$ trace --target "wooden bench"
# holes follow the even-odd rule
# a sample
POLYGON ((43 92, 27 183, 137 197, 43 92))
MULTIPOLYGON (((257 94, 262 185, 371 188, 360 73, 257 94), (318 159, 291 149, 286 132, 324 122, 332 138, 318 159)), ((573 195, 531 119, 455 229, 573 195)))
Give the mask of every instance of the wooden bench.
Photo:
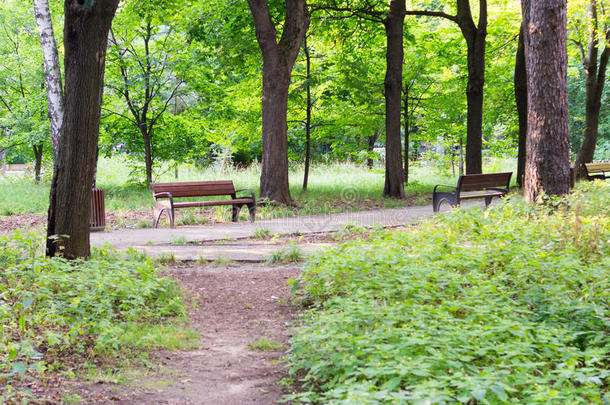
POLYGON ((586 171, 588 181, 589 180, 602 179, 602 180, 610 178, 610 163, 606 162, 607 163, 586 163, 584 164, 586 171))
POLYGON ((486 207, 489 205, 493 197, 499 197, 507 195, 512 172, 505 172, 503 173, 480 174, 464 175, 458 178, 457 186, 441 185, 434 186, 433 195, 433 212, 439 212, 440 205, 444 200, 453 206, 459 205, 462 200, 468 199, 485 198, 486 207), (452 188, 454 191, 436 191, 440 187, 445 187, 452 188))
POLYGON ((168 212, 170 223, 170 227, 174 229, 174 211, 178 208, 215 206, 226 205, 232 205, 232 221, 237 222, 239 211, 243 206, 247 206, 249 210, 251 223, 255 220, 256 204, 254 192, 248 189, 236 190, 231 180, 225 180, 221 181, 206 181, 184 182, 162 183, 153 183, 152 186, 153 197, 155 201, 154 208, 154 213, 153 228, 157 227, 160 218, 163 212, 168 212), (176 202, 175 198, 194 197, 207 197, 210 196, 230 196, 232 199, 196 201, 188 201, 176 202), (242 191, 249 191, 250 196, 239 197, 235 194, 242 191))

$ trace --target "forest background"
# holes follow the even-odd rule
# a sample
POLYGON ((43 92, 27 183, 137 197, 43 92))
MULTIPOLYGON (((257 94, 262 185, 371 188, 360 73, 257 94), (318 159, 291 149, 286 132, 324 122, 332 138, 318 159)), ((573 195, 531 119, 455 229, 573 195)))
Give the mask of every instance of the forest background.
MULTIPOLYGON (((261 160, 261 79, 262 60, 247 2, 210 0, 179 2, 172 0, 121 1, 111 32, 107 59, 100 139, 101 156, 123 156, 132 167, 131 182, 150 184, 162 170, 186 163, 204 167, 218 160, 244 166, 261 160)), ((384 78, 386 67, 386 36, 382 25, 375 21, 311 6, 311 24, 294 69, 289 94, 288 127, 288 156, 293 165, 312 162, 347 161, 371 165, 383 153, 385 134, 384 78), (308 139, 312 156, 306 156, 308 139)), ((442 171, 463 172, 463 147, 466 143, 466 89, 468 77, 466 44, 458 26, 451 21, 433 16, 407 16, 405 21, 402 105, 403 145, 408 145, 408 161, 431 162, 442 171)), ((53 166, 42 55, 32 7, 28 2, 5 0, 0 3, 0 150, 8 163, 37 162, 36 169, 53 166)), ((488 3, 483 118, 483 157, 516 156, 519 131, 514 85, 515 58, 521 20, 519 2, 495 0, 488 3)), ((585 61, 592 23, 589 8, 592 2, 577 0, 569 3, 568 43, 569 63, 568 74, 571 146, 574 158, 579 150, 585 128, 586 102, 585 61)), ((602 97, 598 140, 594 159, 610 159, 610 119, 607 89, 602 97)), ((50 4, 60 55, 62 51, 63 2, 51 0, 50 4)), ((407 9, 453 9, 453 2, 407 4, 407 9)), ((275 25, 281 29, 283 1, 270 1, 270 9, 275 25)), ((602 1, 598 7, 599 25, 607 31, 608 18, 602 1)), ((597 39, 601 50, 606 41, 602 28, 597 39)), ((475 19, 479 8, 472 6, 475 19)))

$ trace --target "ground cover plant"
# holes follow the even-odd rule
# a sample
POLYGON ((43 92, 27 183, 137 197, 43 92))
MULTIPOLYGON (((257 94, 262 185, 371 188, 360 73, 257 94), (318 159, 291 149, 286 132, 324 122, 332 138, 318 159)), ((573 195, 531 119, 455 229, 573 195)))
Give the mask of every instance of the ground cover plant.
POLYGON ((292 374, 302 391, 289 397, 292 401, 345 404, 404 403, 439 404, 447 403, 490 404, 504 403, 585 404, 610 403, 610 185, 602 182, 580 184, 575 194, 563 200, 551 200, 545 205, 534 206, 510 196, 488 210, 459 210, 405 231, 380 231, 363 240, 349 241, 309 262, 301 282, 312 306, 302 317, 288 356, 292 374))
POLYGON ((123 259, 110 250, 97 251, 90 260, 69 262, 60 258, 46 259, 41 252, 41 235, 14 233, 0 239, 0 390, 0 403, 17 401, 28 393, 21 388, 24 381, 42 379, 49 373, 63 373, 68 376, 85 373, 88 368, 134 359, 154 347, 179 348, 190 345, 199 337, 181 324, 184 307, 180 291, 176 284, 168 278, 160 278, 151 261, 133 252, 123 259))

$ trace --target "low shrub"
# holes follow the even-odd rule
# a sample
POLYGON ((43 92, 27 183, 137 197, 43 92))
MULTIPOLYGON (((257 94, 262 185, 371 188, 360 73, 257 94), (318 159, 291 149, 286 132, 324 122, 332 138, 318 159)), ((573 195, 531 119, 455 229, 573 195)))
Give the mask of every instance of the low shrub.
MULTIPOLYGON (((8 399, 2 393, 11 392, 11 385, 17 380, 34 376, 46 369, 59 370, 77 368, 79 364, 111 358, 120 358, 129 354, 129 349, 141 350, 143 340, 149 347, 157 345, 155 336, 165 339, 155 325, 185 314, 180 291, 174 281, 159 277, 151 261, 134 253, 125 258, 119 258, 115 252, 107 249, 95 252, 91 260, 70 262, 61 258, 47 259, 42 254, 40 243, 43 238, 35 235, 15 233, 0 239, 0 389, 0 402, 8 399)), ((179 329, 174 327, 172 333, 179 329)))
POLYGON ((610 185, 602 182, 581 184, 578 192, 569 197, 538 206, 529 204, 516 197, 509 197, 487 210, 459 210, 405 231, 381 231, 362 241, 350 241, 310 261, 300 282, 313 307, 304 312, 287 356, 294 379, 299 382, 300 391, 287 399, 304 402, 356 404, 395 403, 443 404, 448 403, 558 403, 610 403, 610 185))

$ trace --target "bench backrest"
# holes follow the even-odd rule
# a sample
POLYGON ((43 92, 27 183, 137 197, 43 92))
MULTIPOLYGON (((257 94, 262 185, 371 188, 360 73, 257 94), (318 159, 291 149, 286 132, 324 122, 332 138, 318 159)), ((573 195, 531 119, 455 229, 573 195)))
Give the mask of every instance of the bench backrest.
POLYGON ((610 172, 610 163, 585 163, 586 169, 589 174, 594 173, 606 172, 610 172))
POLYGON ((457 187, 459 191, 474 191, 483 190, 490 187, 504 188, 508 189, 512 172, 504 172, 502 173, 478 174, 464 175, 459 177, 457 187))
POLYGON ((157 195, 158 193, 167 192, 171 193, 173 197, 195 197, 202 196, 235 195, 235 188, 231 180, 223 180, 221 181, 206 181, 184 182, 160 183, 155 183, 151 184, 153 196, 157 195))

